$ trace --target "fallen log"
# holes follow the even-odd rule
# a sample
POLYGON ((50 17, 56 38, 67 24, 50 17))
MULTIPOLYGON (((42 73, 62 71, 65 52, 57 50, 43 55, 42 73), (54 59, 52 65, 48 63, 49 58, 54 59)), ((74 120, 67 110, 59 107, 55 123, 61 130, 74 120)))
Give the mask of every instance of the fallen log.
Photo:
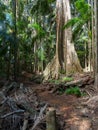
POLYGON ((80 78, 80 79, 69 82, 66 83, 65 86, 77 86, 75 85, 79 86, 82 86, 90 84, 88 83, 93 83, 94 81, 94 79, 90 76, 85 76, 87 77, 80 78), (90 82, 91 79, 92 82, 90 82))
POLYGON ((11 112, 6 114, 6 115, 1 116, 0 118, 3 119, 14 114, 20 113, 24 113, 24 110, 18 110, 11 112))

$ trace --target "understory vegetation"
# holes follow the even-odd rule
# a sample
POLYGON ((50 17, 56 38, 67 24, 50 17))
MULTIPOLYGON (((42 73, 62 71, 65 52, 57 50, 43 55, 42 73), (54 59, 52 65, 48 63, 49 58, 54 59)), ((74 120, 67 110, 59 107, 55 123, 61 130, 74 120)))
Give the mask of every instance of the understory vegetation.
MULTIPOLYGON (((26 71, 32 73, 43 73, 43 72, 47 66, 47 65, 53 58, 56 52, 56 24, 57 26, 56 19, 56 1, 54 0, 44 0, 40 1, 38 0, 34 1, 30 0, 18 0, 17 2, 12 0, 5 1, 1 0, 0 5, 0 59, 0 75, 6 77, 8 80, 11 76, 15 78, 20 75, 22 71, 26 71)), ((70 3, 72 19, 71 19, 61 27, 65 30, 70 27, 72 28, 72 42, 74 43, 75 47, 80 63, 82 67, 85 71, 91 71, 93 70, 94 58, 94 47, 92 42, 93 38, 94 40, 92 32, 93 28, 92 20, 93 8, 92 1, 91 3, 84 0, 75 0, 70 3)), ((61 73, 67 74, 65 70, 61 70, 60 74, 61 73)))
POLYGON ((98 130, 98 62, 98 0, 0 0, 0 130, 74 130, 98 130))

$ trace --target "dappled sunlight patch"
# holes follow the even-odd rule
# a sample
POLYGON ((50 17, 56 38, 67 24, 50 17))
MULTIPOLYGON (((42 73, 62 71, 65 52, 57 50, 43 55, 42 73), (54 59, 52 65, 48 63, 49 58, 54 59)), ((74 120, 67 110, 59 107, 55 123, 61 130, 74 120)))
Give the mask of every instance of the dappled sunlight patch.
POLYGON ((77 128, 79 130, 90 130, 91 126, 91 121, 87 119, 83 119, 75 117, 73 118, 67 121, 69 122, 66 122, 70 125, 72 125, 70 126, 74 128, 72 129, 77 128))
POLYGON ((60 110, 63 111, 69 110, 71 107, 66 106, 65 108, 63 105, 63 108, 62 106, 60 110))

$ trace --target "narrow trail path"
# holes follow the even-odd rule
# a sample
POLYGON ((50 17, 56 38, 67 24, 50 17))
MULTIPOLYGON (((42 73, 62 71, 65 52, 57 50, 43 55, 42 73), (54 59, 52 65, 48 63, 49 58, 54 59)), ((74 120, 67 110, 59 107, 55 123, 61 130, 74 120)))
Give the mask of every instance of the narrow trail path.
POLYGON ((82 117, 80 113, 79 109, 81 109, 79 105, 79 98, 76 97, 76 96, 61 94, 63 95, 58 95, 54 93, 50 93, 52 92, 47 90, 45 85, 32 84, 34 85, 29 85, 30 89, 31 87, 33 92, 34 91, 40 100, 41 102, 45 102, 49 104, 49 106, 54 107, 56 109, 57 115, 58 116, 60 116, 60 124, 62 124, 62 130, 90 130, 91 125, 91 121, 86 116, 82 117))
MULTIPOLYGON (((16 85, 16 89, 15 86, 11 89, 11 87, 9 92, 7 88, 10 86, 12 86, 13 82, 9 83, 6 87, 1 87, 1 91, 4 92, 4 88, 6 93, 7 91, 7 96, 11 103, 13 100, 16 105, 17 109, 17 110, 22 108, 22 109, 27 111, 25 112, 31 111, 29 112, 32 113, 31 110, 33 110, 38 114, 45 104, 48 104, 46 111, 48 110, 49 107, 52 107, 56 109, 57 121, 59 124, 59 129, 57 130, 98 130, 98 97, 96 94, 95 99, 97 96, 97 99, 92 102, 87 103, 88 99, 92 99, 87 96, 85 97, 80 97, 80 98, 73 95, 60 94, 62 87, 55 84, 51 84, 47 83, 41 84, 34 83, 34 81, 26 80, 22 79, 21 81, 21 79, 17 82, 19 83, 13 84, 16 85)), ((14 116, 10 116, 10 120, 6 118, 0 123, 1 124, 1 130, 3 130, 2 127, 5 130, 10 130, 8 126, 10 125, 11 127, 13 126, 17 127, 18 126, 13 123, 9 122, 13 117, 14 116), (6 123, 6 127, 5 125, 6 123)), ((4 115, 11 112, 11 108, 13 107, 13 102, 11 105, 5 106, 1 105, 0 109, 1 113, 0 114, 3 115, 4 115)), ((46 128, 46 121, 44 117, 43 123, 42 121, 37 127, 36 130, 38 130, 37 128, 41 128, 40 130, 45 130, 46 128)), ((22 122, 23 120, 23 115, 18 115, 17 113, 17 119, 18 119, 19 116, 21 119, 22 122)), ((34 123, 32 123, 29 120, 28 127, 29 128, 30 128, 32 124, 34 125, 34 123)), ((31 118, 33 122, 33 115, 31 113, 31 117, 31 118)), ((3 101, 2 96, 2 92, 1 95, 1 101, 3 101)), ((46 115, 46 112, 45 111, 44 116, 46 115)), ((89 88, 92 86, 88 85, 89 88)), ((17 120, 18 123, 20 120, 17 120)), ((23 125, 21 122, 21 126, 23 125)))

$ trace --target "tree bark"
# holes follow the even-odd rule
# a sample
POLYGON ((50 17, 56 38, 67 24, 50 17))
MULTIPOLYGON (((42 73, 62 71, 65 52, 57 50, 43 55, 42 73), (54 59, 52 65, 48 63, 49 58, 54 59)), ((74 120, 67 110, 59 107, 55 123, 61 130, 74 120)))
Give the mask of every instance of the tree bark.
POLYGON ((57 127, 56 120, 56 111, 55 110, 51 108, 47 113, 46 117, 47 115, 46 120, 46 121, 47 127, 46 125, 46 130, 57 130, 57 129, 56 125, 57 127))
POLYGON ((13 8, 12 6, 13 10, 13 17, 14 29, 13 33, 14 37, 14 79, 16 82, 17 78, 17 53, 18 49, 17 46, 18 48, 17 43, 17 24, 16 26, 17 20, 17 0, 13 0, 12 3, 13 1, 13 8))
POLYGON ((64 30, 63 28, 64 26, 71 18, 70 4, 69 0, 57 0, 56 5, 56 10, 57 20, 56 18, 57 26, 57 31, 56 48, 56 54, 53 60, 49 63, 44 72, 44 76, 46 80, 47 79, 50 77, 54 78, 58 78, 59 77, 59 73, 61 72, 65 72, 65 74, 68 74, 76 72, 81 72, 82 70, 77 54, 75 50, 74 45, 72 42, 72 33, 71 28, 66 29, 64 30), (50 70, 51 68, 52 70, 50 70), (51 71, 51 73, 49 72, 51 71))
POLYGON ((95 39, 96 47, 96 51, 95 64, 96 64, 95 71, 95 86, 98 91, 98 0, 93 1, 95 2, 95 39))
POLYGON ((94 15, 94 2, 95 1, 91 0, 91 4, 92 14, 92 60, 93 72, 94 78, 95 76, 95 33, 94 28, 95 24, 94 15))

